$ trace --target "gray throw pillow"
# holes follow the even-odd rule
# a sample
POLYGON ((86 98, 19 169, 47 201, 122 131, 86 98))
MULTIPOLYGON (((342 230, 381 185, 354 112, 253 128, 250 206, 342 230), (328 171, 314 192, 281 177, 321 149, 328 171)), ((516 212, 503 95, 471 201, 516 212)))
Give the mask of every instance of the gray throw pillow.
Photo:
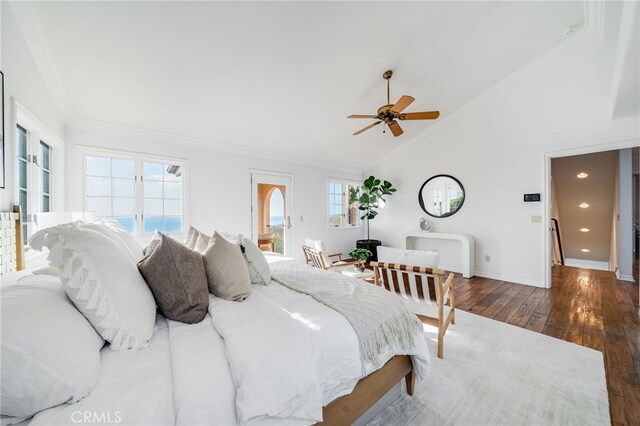
POLYGON ((188 248, 179 242, 164 234, 156 231, 146 251, 146 255, 138 264, 138 268, 149 286, 159 308, 165 317, 178 321, 191 324, 197 323, 203 320, 208 310, 208 291, 207 280, 202 255, 195 251, 188 248))
POLYGON ((248 297, 251 291, 251 284, 249 275, 242 251, 239 246, 228 241, 219 234, 215 232, 211 239, 207 248, 203 254, 204 263, 210 292, 216 296, 226 300, 235 301, 241 301, 248 297))

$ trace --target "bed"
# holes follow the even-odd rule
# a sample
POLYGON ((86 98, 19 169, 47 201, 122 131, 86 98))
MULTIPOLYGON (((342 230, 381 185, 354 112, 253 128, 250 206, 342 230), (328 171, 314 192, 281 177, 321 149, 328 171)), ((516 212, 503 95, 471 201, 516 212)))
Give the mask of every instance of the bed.
MULTIPOLYGON (((28 419, 3 417, 3 425, 21 422, 28 424, 93 424, 180 425, 281 424, 352 424, 401 381, 405 380, 407 393, 413 394, 415 379, 427 377, 430 360, 424 336, 417 336, 406 348, 380 347, 378 356, 364 363, 362 358, 359 337, 345 316, 311 296, 282 284, 278 277, 295 270, 297 274, 311 274, 317 282, 318 273, 327 274, 326 279, 349 279, 333 272, 298 270, 311 267, 281 256, 266 256, 275 275, 268 285, 252 285, 252 295, 242 303, 224 301, 209 294, 209 312, 200 323, 187 324, 156 315, 154 332, 146 348, 135 351, 115 351, 107 344, 100 351, 100 376, 87 396, 74 403, 65 403, 40 411, 28 419)), ((34 280, 44 280, 53 285, 61 285, 57 276, 33 276, 32 271, 23 271, 4 279, 3 287, 19 286, 34 280)), ((369 284, 354 280, 349 284, 357 287, 369 284)))

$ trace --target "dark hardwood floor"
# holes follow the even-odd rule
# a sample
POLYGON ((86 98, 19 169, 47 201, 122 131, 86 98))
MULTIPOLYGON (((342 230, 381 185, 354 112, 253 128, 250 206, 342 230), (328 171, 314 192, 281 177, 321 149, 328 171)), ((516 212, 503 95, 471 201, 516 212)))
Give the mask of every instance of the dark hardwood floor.
POLYGON ((597 350, 604 354, 611 419, 613 425, 640 425, 640 312, 638 308, 638 284, 618 281, 612 272, 558 266, 553 268, 553 288, 545 289, 476 277, 466 280, 457 274, 455 286, 457 308, 597 350))

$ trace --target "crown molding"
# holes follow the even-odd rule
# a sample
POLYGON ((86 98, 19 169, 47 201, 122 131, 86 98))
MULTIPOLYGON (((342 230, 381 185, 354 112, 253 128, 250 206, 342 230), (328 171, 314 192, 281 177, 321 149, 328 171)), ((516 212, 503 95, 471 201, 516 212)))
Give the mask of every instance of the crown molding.
POLYGON ((30 51, 59 114, 63 122, 67 123, 72 120, 75 116, 68 94, 65 89, 48 42, 34 6, 29 2, 5 2, 12 10, 16 17, 17 22, 24 36, 30 51))
POLYGON ((584 0, 585 21, 584 25, 568 38, 525 65, 477 96, 437 121, 426 129, 419 133, 397 148, 380 157, 364 171, 370 170, 387 161, 390 157, 402 152, 438 129, 446 125, 478 104, 488 99, 513 83, 522 78, 565 51, 599 31, 602 27, 604 8, 604 0, 595 1, 584 0))
POLYGON ((343 164, 284 153, 234 145, 208 139, 188 136, 161 131, 141 128, 85 118, 76 118, 66 127, 132 138, 151 140, 181 146, 187 146, 219 152, 223 152, 253 157, 261 159, 268 159, 325 168, 355 174, 362 175, 364 169, 343 164))

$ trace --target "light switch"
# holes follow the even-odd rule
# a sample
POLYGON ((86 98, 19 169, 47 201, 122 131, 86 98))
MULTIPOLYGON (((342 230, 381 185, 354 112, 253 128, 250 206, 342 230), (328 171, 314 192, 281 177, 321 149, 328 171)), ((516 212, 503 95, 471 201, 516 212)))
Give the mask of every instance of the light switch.
POLYGON ((532 215, 531 218, 531 223, 541 223, 542 221, 542 216, 540 215, 532 215))

